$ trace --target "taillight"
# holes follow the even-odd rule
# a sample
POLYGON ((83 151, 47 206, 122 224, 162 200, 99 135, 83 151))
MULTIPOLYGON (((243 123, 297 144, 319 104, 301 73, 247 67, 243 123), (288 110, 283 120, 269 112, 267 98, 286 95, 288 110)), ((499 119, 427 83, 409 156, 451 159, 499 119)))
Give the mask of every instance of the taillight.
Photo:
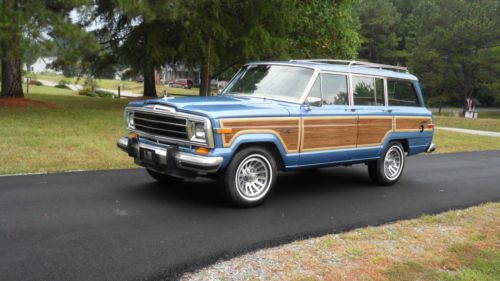
POLYGON ((428 126, 429 129, 433 129, 434 128, 434 124, 433 123, 429 123, 428 126))

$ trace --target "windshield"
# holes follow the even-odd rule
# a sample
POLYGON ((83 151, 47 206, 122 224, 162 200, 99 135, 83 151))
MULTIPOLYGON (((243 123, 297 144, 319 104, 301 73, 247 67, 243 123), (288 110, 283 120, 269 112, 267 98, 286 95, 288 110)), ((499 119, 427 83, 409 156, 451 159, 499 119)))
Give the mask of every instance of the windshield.
POLYGON ((223 94, 236 95, 241 95, 282 100, 299 101, 310 79, 315 70, 307 68, 290 66, 274 65, 249 65, 241 69, 236 75, 229 85, 225 89, 223 94))

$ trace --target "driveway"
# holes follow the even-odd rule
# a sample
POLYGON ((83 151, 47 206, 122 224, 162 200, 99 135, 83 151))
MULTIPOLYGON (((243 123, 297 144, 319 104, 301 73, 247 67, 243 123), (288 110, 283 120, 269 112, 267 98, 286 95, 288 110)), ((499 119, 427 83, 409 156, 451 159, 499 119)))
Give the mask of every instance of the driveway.
POLYGON ((280 175, 275 193, 263 206, 251 209, 233 209, 225 205, 216 191, 216 183, 210 180, 200 179, 169 187, 157 184, 141 169, 61 173, 57 174, 0 177, 0 280, 174 280, 179 273, 206 265, 220 258, 225 258, 256 249, 307 237, 348 230, 357 227, 381 224, 399 219, 417 217, 425 213, 434 213, 500 199, 500 151, 490 151, 410 157, 400 183, 391 187, 378 187, 371 185, 364 165, 287 173, 280 175))

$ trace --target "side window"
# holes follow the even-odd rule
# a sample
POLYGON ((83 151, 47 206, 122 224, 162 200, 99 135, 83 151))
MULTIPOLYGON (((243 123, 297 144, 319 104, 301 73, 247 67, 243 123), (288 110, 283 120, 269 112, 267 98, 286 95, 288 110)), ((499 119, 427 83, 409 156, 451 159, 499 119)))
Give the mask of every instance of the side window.
POLYGON ((352 76, 354 104, 357 105, 365 105, 380 106, 384 106, 384 92, 383 79, 379 78, 364 77, 356 76, 352 76))
POLYGON ((325 73, 321 75, 322 90, 323 104, 326 105, 349 105, 347 86, 347 75, 329 74, 325 73))
POLYGON ((396 106, 421 106, 416 92, 412 82, 403 80, 387 80, 388 88, 388 101, 389 105, 396 106))

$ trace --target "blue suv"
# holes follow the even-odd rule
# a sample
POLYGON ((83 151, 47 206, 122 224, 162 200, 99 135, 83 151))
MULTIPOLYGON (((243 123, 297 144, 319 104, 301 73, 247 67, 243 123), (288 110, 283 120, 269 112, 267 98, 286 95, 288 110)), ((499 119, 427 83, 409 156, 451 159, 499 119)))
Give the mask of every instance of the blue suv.
POLYGON ((403 171, 407 156, 434 151, 433 136, 434 126, 431 112, 425 107, 417 78, 402 67, 355 61, 329 60, 293 60, 285 62, 259 62, 246 64, 239 70, 220 94, 214 97, 169 97, 129 103, 125 110, 125 121, 129 135, 118 140, 117 146, 134 158, 135 163, 144 167, 153 178, 163 183, 171 184, 190 177, 203 176, 218 178, 225 194, 237 206, 246 207, 258 205, 266 199, 275 185, 278 171, 366 163, 369 174, 374 183, 380 185, 391 185, 397 182, 403 171))

